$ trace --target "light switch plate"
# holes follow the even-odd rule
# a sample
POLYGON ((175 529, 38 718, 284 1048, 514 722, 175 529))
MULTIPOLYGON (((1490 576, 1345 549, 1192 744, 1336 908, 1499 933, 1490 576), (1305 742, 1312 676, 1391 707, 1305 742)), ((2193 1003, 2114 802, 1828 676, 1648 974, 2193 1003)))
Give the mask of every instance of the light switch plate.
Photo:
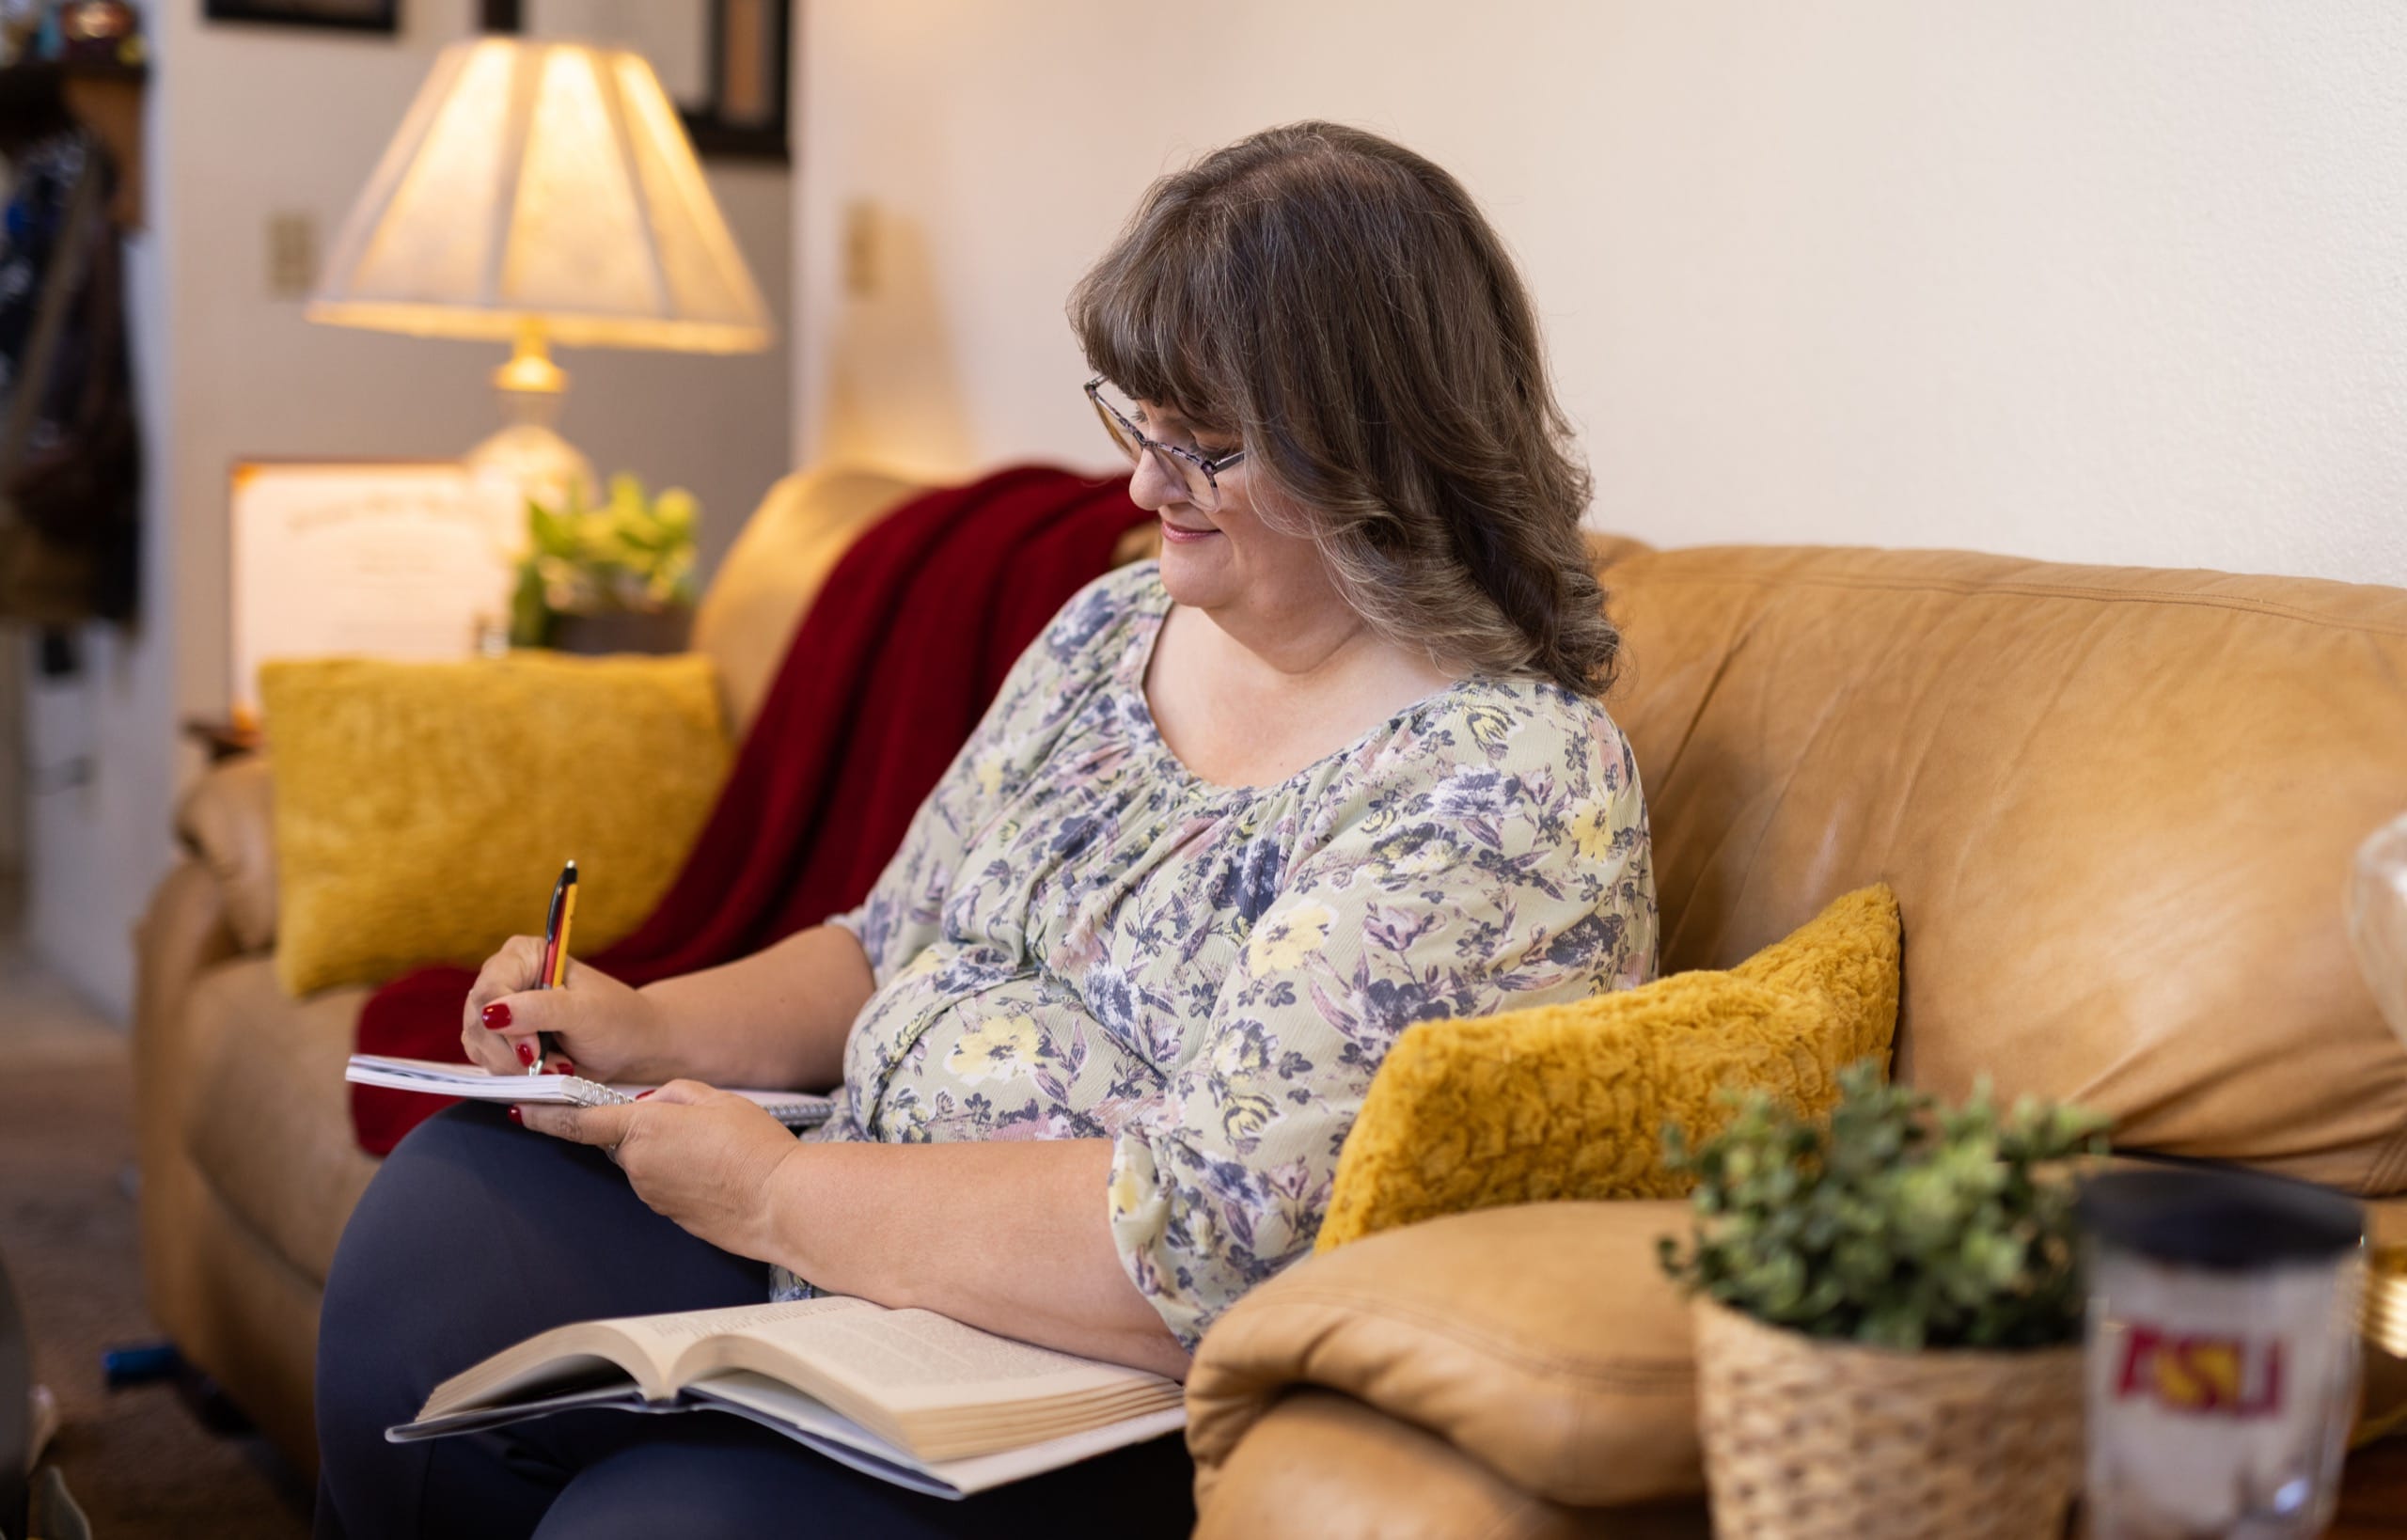
POLYGON ((316 218, 311 212, 288 211, 270 213, 266 228, 268 293, 275 299, 298 299, 307 297, 316 283, 318 264, 316 218))

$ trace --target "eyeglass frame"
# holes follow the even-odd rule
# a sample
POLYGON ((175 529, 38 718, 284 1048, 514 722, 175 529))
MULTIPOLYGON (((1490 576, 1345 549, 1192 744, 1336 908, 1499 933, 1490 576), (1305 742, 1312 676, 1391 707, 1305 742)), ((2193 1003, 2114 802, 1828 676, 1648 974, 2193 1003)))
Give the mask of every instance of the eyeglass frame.
MULTIPOLYGON (((1203 472, 1216 507, 1219 496, 1216 474, 1244 461, 1248 451, 1242 448, 1223 456, 1208 458, 1193 450, 1148 436, 1104 398, 1100 391, 1109 377, 1099 374, 1085 384, 1083 389, 1109 432, 1114 423, 1138 446, 1137 453, 1131 456, 1132 465, 1147 448, 1161 452, 1191 464, 1203 472)), ((1113 434, 1115 445, 1120 441, 1117 433, 1113 434)))

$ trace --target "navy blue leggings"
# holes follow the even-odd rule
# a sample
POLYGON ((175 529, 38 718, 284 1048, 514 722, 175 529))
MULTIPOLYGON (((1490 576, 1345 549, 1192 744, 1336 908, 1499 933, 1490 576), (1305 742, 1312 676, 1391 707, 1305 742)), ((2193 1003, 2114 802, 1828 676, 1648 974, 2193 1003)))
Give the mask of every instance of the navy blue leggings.
POLYGON ((355 1540, 398 1536, 734 1536, 1183 1535, 1192 1528, 1191 1464, 1175 1434, 957 1502, 926 1497, 857 1473, 743 1419, 707 1411, 663 1418, 596 1409, 406 1446, 385 1442, 383 1429, 412 1418, 437 1382, 537 1331, 575 1320, 762 1302, 768 1293, 766 1265, 718 1250, 645 1207, 618 1169, 596 1151, 514 1127, 497 1108, 468 1105, 452 1108, 416 1129, 384 1164, 345 1229, 327 1283, 317 1362, 317 1420, 322 1461, 316 1534, 355 1540))

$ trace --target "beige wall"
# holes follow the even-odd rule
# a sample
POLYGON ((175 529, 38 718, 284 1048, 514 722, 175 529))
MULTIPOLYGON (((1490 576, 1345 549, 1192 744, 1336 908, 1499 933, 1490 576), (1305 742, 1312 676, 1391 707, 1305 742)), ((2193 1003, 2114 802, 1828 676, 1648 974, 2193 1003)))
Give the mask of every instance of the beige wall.
MULTIPOLYGON (((199 22, 197 0, 168 0, 150 11, 158 61, 149 102, 150 227, 133 253, 136 338, 149 462, 144 632, 130 644, 95 631, 93 668, 74 688, 37 691, 28 717, 38 762, 89 762, 90 782, 37 798, 29 824, 29 922, 38 945, 102 1004, 122 1013, 131 988, 128 929, 169 858, 171 801, 195 764, 173 730, 181 715, 222 711, 228 699, 225 474, 232 460, 248 455, 442 456, 459 453, 498 424, 487 382, 502 346, 429 341, 307 323, 299 301, 268 294, 266 222, 273 213, 313 215, 323 250, 441 46, 473 30, 474 0, 408 0, 400 39, 199 22)), ((684 483, 703 499, 705 558, 716 557, 766 486, 788 467, 790 364, 782 343, 770 353, 732 359, 587 350, 561 354, 574 379, 563 430, 606 472, 631 468, 654 485, 684 483)), ((714 163, 712 185, 783 329, 789 288, 790 179, 785 170, 714 163)))
POLYGON ((1314 115, 1389 132, 1462 176, 1522 259, 1599 481, 1596 520, 1660 542, 1801 542, 1963 546, 2069 559, 2228 568, 2407 582, 2407 7, 2383 0, 2030 0, 2010 6, 1927 0, 1231 0, 1200 9, 1069 0, 1031 8, 936 0, 815 0, 802 51, 796 447, 948 474, 1026 454, 1101 459, 1061 302, 1156 173, 1256 127, 1314 115), (885 238, 878 292, 848 299, 841 285, 845 208, 871 202, 885 238))

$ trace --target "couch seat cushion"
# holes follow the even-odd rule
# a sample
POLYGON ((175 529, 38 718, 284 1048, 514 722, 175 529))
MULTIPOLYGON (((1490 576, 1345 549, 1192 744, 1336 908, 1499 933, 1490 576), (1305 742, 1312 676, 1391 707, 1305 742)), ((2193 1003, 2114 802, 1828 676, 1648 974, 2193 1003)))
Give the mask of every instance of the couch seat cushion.
POLYGON ((358 1150, 352 1135, 344 1072, 366 988, 338 989, 296 1001, 285 994, 276 979, 272 957, 237 961, 203 974, 193 988, 187 1014, 190 1076, 177 1109, 187 1152, 228 1206, 304 1275, 323 1283, 344 1222, 379 1162, 358 1150))

